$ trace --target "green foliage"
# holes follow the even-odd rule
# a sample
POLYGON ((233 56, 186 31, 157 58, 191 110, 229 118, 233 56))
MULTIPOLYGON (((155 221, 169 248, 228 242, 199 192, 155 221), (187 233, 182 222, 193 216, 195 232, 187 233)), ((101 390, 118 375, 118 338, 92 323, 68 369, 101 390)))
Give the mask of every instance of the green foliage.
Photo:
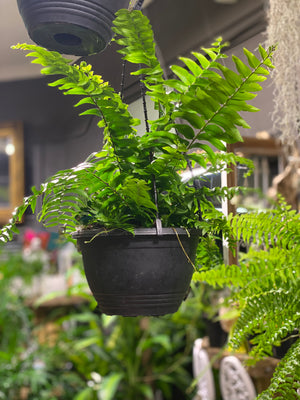
POLYGON ((234 331, 229 346, 234 349, 238 349, 247 338, 251 337, 252 346, 250 354, 255 362, 265 356, 272 355, 273 346, 278 346, 290 337, 297 341, 282 360, 275 373, 269 389, 262 394, 259 399, 273 399, 276 392, 281 399, 295 399, 300 397, 296 393, 295 388, 299 387, 300 376, 299 361, 300 357, 299 352, 300 341, 299 337, 300 315, 299 311, 300 297, 300 215, 281 199, 274 209, 261 212, 239 215, 229 218, 228 222, 235 240, 242 240, 251 245, 249 252, 240 257, 240 265, 220 265, 208 271, 201 271, 196 274, 195 279, 199 279, 217 287, 231 287, 232 293, 228 301, 235 304, 240 312, 240 316, 235 325, 234 331))
MULTIPOLYGON (((28 390, 28 400, 119 400, 153 399, 155 391, 162 390, 165 399, 173 399, 175 387, 182 399, 190 399, 192 395, 185 392, 192 382, 190 370, 193 341, 198 337, 203 336, 204 328, 202 317, 202 291, 194 287, 187 301, 183 303, 178 313, 160 318, 133 318, 109 317, 94 313, 95 301, 87 291, 87 283, 79 283, 69 288, 68 294, 85 298, 86 302, 79 306, 52 310, 44 317, 46 322, 56 323, 60 329, 55 342, 40 344, 36 333, 39 327, 34 321, 34 309, 27 306, 23 297, 12 291, 10 285, 16 277, 24 276, 26 282, 30 283, 30 277, 37 274, 37 269, 29 264, 23 263, 19 254, 8 257, 0 262, 2 277, 0 281, 1 296, 0 317, 0 399, 21 399, 20 390, 28 390)), ((71 274, 79 270, 83 273, 81 265, 77 264, 67 273, 71 274)))
POLYGON ((11 253, 0 248, 0 290, 1 294, 0 315, 0 399, 21 399, 20 390, 29 390, 28 400, 49 400, 56 399, 73 400, 75 393, 83 387, 83 381, 75 378, 72 372, 65 368, 65 362, 62 356, 64 354, 38 342, 35 332, 33 309, 25 304, 25 298, 17 287, 29 288, 33 277, 41 273, 42 266, 41 262, 32 262, 24 261, 20 253, 11 253), (18 285, 15 284, 18 279, 18 285))
POLYGON ((61 225, 67 233, 72 233, 76 226, 103 226, 110 229, 118 227, 132 231, 136 227, 153 227, 158 216, 164 226, 199 228, 209 232, 210 226, 223 219, 214 212, 213 220, 199 221, 199 215, 211 210, 210 199, 216 196, 221 198, 232 196, 232 191, 222 190, 197 189, 182 183, 179 174, 191 164, 214 168, 219 171, 231 168, 226 163, 234 164, 240 161, 239 157, 229 154, 219 155, 213 151, 211 145, 223 151, 226 144, 242 140, 238 130, 238 126, 249 127, 238 112, 245 111, 253 112, 258 110, 248 103, 261 88, 260 84, 268 74, 268 68, 272 68, 271 60, 274 49, 265 50, 260 46, 260 60, 246 49, 247 64, 233 56, 237 73, 222 64, 224 43, 219 38, 208 48, 203 49, 203 53, 193 52, 191 58, 179 58, 185 67, 175 65, 171 67, 174 78, 164 80, 162 69, 156 56, 152 30, 147 18, 138 11, 119 10, 114 25, 117 43, 121 46, 120 53, 129 63, 138 64, 133 74, 141 76, 147 92, 159 113, 157 120, 148 121, 150 128, 143 136, 136 135, 135 126, 140 123, 129 114, 127 105, 123 102, 119 94, 84 62, 76 66, 56 52, 47 50, 37 46, 24 44, 14 47, 30 52, 26 55, 35 58, 32 62, 42 65, 42 74, 56 76, 50 86, 55 86, 66 95, 74 95, 80 98, 76 105, 85 108, 81 115, 96 115, 99 120, 98 126, 104 128, 104 141, 102 150, 93 154, 83 163, 72 169, 58 172, 39 188, 32 188, 33 194, 25 199, 22 205, 16 209, 11 220, 1 231, 0 240, 9 241, 17 230, 16 224, 28 208, 35 212, 37 198, 42 197, 42 208, 37 218, 47 226, 61 225), (157 202, 154 190, 154 185, 157 190, 157 202))
POLYGON ((55 400, 53 399, 73 400, 77 392, 83 389, 85 383, 78 375, 69 370, 64 363, 65 359, 62 352, 56 347, 51 348, 45 345, 41 345, 35 342, 31 339, 29 343, 33 346, 29 350, 23 349, 23 353, 17 357, 14 357, 5 363, 1 359, 0 368, 1 377, 0 394, 0 399, 22 399, 21 395, 22 391, 28 394, 27 400, 55 400))
MULTIPOLYGON (((212 198, 230 198, 236 194, 237 188, 199 188, 181 181, 180 172, 197 165, 214 172, 229 171, 232 165, 239 163, 250 165, 246 160, 226 152, 226 145, 242 140, 238 127, 250 128, 240 113, 259 111, 249 103, 261 89, 261 83, 269 76, 274 48, 264 49, 260 46, 258 57, 244 48, 245 62, 233 55, 234 70, 223 65, 225 43, 218 37, 211 47, 179 59, 181 64, 171 66, 172 78, 166 79, 156 56, 152 30, 147 18, 138 11, 119 10, 113 30, 123 58, 137 67, 132 73, 140 77, 158 113, 158 118, 148 122, 150 130, 139 137, 134 129, 140 122, 132 117, 119 94, 84 62, 76 66, 56 52, 25 44, 14 47, 27 51, 33 62, 41 65, 43 74, 56 76, 50 86, 56 87, 66 95, 78 96, 76 107, 82 107, 81 115, 94 115, 99 119, 98 126, 104 129, 104 146, 90 155, 86 161, 73 168, 58 172, 38 188, 32 188, 32 192, 15 211, 10 221, 0 232, 0 241, 11 240, 26 210, 36 211, 37 199, 42 198, 42 207, 36 218, 46 226, 61 226, 67 234, 74 232, 77 226, 103 226, 109 229, 122 228, 131 231, 136 227, 153 227, 158 216, 164 226, 199 228, 203 233, 198 250, 197 261, 199 268, 195 278, 219 288, 226 286, 232 289, 230 300, 239 308, 240 314, 230 344, 236 350, 246 338, 252 337, 253 346, 250 353, 255 361, 271 353, 272 347, 293 334, 298 338, 279 365, 268 390, 258 397, 262 400, 275 398, 296 399, 300 380, 299 362, 299 275, 300 243, 299 216, 282 201, 277 208, 263 212, 231 217, 227 220, 213 207, 212 198), (230 244, 240 239, 252 245, 250 251, 240 259, 240 265, 221 266, 215 239, 221 231, 230 244), (153 189, 157 187, 157 200, 153 189)), ((184 311, 162 319, 148 319, 149 329, 141 329, 142 319, 96 317, 89 308, 83 313, 70 315, 61 319, 61 323, 69 323, 72 328, 63 332, 63 348, 56 348, 56 362, 52 360, 53 352, 42 353, 45 363, 54 366, 37 374, 33 367, 34 356, 21 359, 32 322, 32 315, 28 310, 22 315, 17 298, 6 295, 0 308, 0 322, 11 324, 11 316, 17 316, 17 326, 26 321, 22 336, 5 337, 4 329, 0 331, 1 342, 0 363, 4 397, 12 398, 21 385, 32 385, 31 399, 53 399, 52 385, 57 377, 54 372, 60 371, 71 394, 77 390, 76 400, 153 398, 154 389, 160 389, 166 398, 172 398, 171 386, 175 384, 181 389, 189 385, 189 376, 183 367, 187 365, 199 310, 182 305, 184 311), (69 375, 61 364, 62 354, 72 361, 73 369, 69 375), (12 362, 4 348, 17 350, 12 362), (187 338, 186 348, 180 351, 187 338)))
MULTIPOLYGON (((186 302, 182 304, 177 313, 159 318, 150 317, 128 318, 116 316, 97 315, 90 310, 94 307, 94 299, 90 308, 86 307, 63 317, 57 322, 69 326, 68 330, 63 330, 60 339, 66 357, 72 362, 74 370, 90 385, 77 394, 76 400, 112 400, 154 399, 154 395, 157 390, 162 391, 164 399, 172 399, 174 395, 174 390, 178 390, 182 399, 190 399, 192 395, 186 392, 192 381, 189 370, 191 363, 192 348, 194 340, 198 337, 203 336, 204 330, 201 300, 203 293, 194 286, 192 292, 186 302)), ((78 290, 73 286, 72 292, 78 290)))
POLYGON ((294 344, 292 345, 278 366, 272 379, 271 384, 267 391, 258 396, 258 400, 267 400, 275 398, 279 400, 284 400, 288 399, 295 400, 299 399, 299 390, 300 386, 299 382, 300 370, 300 366, 299 362, 300 356, 300 342, 299 340, 294 344))
POLYGON ((29 309, 23 309, 22 296, 18 291, 15 282, 17 278, 24 285, 28 285, 31 281, 33 276, 41 271, 42 264, 39 262, 25 262, 20 254, 12 254, 3 251, 2 246, 0 248, 0 290, 1 294, 0 313, 0 360, 7 361, 11 357, 19 352, 19 347, 22 342, 31 328, 31 313, 29 309), (9 290, 14 284, 16 288, 15 291, 9 290))

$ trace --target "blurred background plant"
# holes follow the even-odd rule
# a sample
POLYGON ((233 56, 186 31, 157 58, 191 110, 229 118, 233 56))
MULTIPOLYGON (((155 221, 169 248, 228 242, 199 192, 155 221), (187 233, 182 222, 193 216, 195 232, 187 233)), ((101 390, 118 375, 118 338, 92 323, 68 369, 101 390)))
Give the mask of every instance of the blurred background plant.
MULTIPOLYGON (((205 327, 202 316, 203 308, 201 299, 204 294, 204 285, 193 285, 189 297, 176 314, 158 318, 135 318, 111 317, 97 314, 95 301, 88 292, 87 284, 81 281, 68 289, 66 296, 83 298, 82 304, 49 308, 42 320, 38 316, 38 311, 44 302, 59 295, 55 293, 44 297, 33 305, 15 289, 13 282, 17 278, 30 287, 33 277, 42 272, 42 265, 37 262, 25 262, 20 254, 2 253, 0 264, 1 270, 0 286, 2 298, 0 309, 0 399, 19 400, 48 400, 61 399, 65 400, 172 399, 192 399, 192 394, 187 391, 192 381, 192 347, 195 339, 205 335, 205 327), (57 328, 49 335, 39 333, 50 320, 57 328)), ((79 271, 83 274, 81 265, 77 262, 68 273, 68 278, 79 271)))
POLYGON ((4 251, 1 247, 0 252, 0 289, 1 293, 0 314, 0 399, 23 400, 69 399, 73 399, 78 389, 85 385, 67 369, 68 364, 58 346, 51 346, 39 342, 37 333, 36 316, 34 310, 29 304, 24 295, 26 286, 29 289, 34 277, 40 277, 43 271, 43 263, 37 260, 31 261, 25 261, 21 252, 4 251), (64 397, 59 397, 62 392, 64 397))
MULTIPOLYGON (((186 392, 192 381, 191 357, 194 340, 198 337, 204 335, 205 329, 202 316, 201 289, 193 286, 189 298, 181 307, 177 313, 159 318, 146 317, 130 318, 125 317, 100 315, 92 311, 96 305, 92 297, 86 306, 60 318, 58 322, 66 329, 61 330, 60 343, 67 357, 73 365, 73 369, 82 377, 86 383, 85 389, 76 395, 75 400, 146 399, 192 399, 191 395, 186 392)), ((76 286, 71 288, 72 293, 80 294, 76 286)))

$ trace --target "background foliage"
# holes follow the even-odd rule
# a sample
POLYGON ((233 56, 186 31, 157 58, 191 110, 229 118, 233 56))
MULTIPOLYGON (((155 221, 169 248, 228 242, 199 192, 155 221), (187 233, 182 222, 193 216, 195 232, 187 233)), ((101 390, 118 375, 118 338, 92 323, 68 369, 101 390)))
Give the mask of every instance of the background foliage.
MULTIPOLYGON (((12 281, 22 275, 23 285, 30 284, 30 278, 40 270, 40 265, 24 264, 21 256, 13 255, 1 260, 1 278, 0 282, 2 301, 0 309, 0 399, 57 400, 82 400, 153 399, 155 393, 160 390, 165 399, 190 399, 191 395, 186 392, 192 381, 191 370, 191 358, 193 341, 204 334, 201 299, 203 290, 194 288, 193 293, 176 314, 160 318, 135 318, 109 317, 95 313, 95 301, 87 292, 87 284, 80 283, 69 288, 69 295, 78 295, 87 300, 80 306, 55 308, 46 314, 43 321, 36 323, 36 308, 26 305, 26 300, 13 290, 12 281), (51 321, 57 326, 56 339, 49 338, 41 343, 38 334, 44 323, 51 321)), ((79 264, 74 266, 72 273, 81 268, 79 264)))
POLYGON ((294 343, 289 349, 276 370, 269 389, 257 398, 265 400, 277 399, 298 399, 300 396, 298 391, 300 379, 300 342, 299 335, 300 315, 299 311, 300 295, 300 215, 281 199, 279 203, 270 210, 241 215, 231 216, 228 221, 235 239, 244 241, 250 245, 250 251, 240 257, 240 265, 220 265, 210 270, 197 273, 197 278, 205 281, 215 287, 227 287, 231 289, 231 296, 226 300, 240 311, 240 316, 236 323, 229 345, 232 349, 237 349, 250 337, 252 345, 249 355, 253 357, 251 362, 254 363, 263 357, 273 355, 274 348, 291 339, 294 343))

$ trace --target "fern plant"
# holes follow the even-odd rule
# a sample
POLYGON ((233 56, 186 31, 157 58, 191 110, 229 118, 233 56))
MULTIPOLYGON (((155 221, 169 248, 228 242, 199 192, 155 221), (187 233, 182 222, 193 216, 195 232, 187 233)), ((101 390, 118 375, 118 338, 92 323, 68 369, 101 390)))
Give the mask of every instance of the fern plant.
POLYGON ((300 215, 281 199, 277 206, 273 209, 258 213, 239 215, 229 218, 228 223, 236 241, 241 239, 251 244, 250 251, 241 257, 240 265, 220 265, 208 271, 203 270, 197 273, 197 279, 203 280, 216 287, 221 287, 225 286, 231 288, 231 295, 228 301, 233 302, 240 312, 229 346, 234 349, 238 349, 247 338, 253 337, 250 353, 252 363, 266 356, 272 355, 273 346, 278 346, 283 342, 291 338, 295 341, 281 361, 275 372, 270 386, 265 392, 258 396, 259 400, 283 399, 298 399, 300 383, 300 340, 299 336, 300 320, 299 306, 300 302, 300 215))
POLYGON ((209 197, 232 197, 236 189, 222 188, 209 189, 204 187, 197 188, 183 183, 178 172, 197 164, 212 171, 229 170, 231 164, 247 161, 225 151, 226 144, 242 140, 237 127, 250 127, 238 113, 244 111, 254 112, 258 109, 248 103, 261 88, 260 83, 266 79, 272 64, 271 60, 274 48, 264 49, 259 47, 260 59, 245 49, 246 63, 233 56, 236 72, 224 66, 222 62, 225 55, 221 52, 225 44, 218 38, 210 48, 204 48, 203 53, 193 52, 191 58, 180 58, 184 66, 171 66, 175 78, 164 79, 162 69, 156 56, 152 30, 147 18, 139 11, 120 10, 114 23, 114 31, 124 59, 137 66, 133 74, 143 77, 142 81, 158 112, 158 118, 147 122, 148 128, 143 136, 137 136, 135 128, 140 122, 131 116, 126 105, 119 94, 84 62, 74 65, 58 53, 34 45, 22 44, 14 47, 30 52, 26 55, 35 58, 32 62, 42 65, 42 74, 56 76, 50 86, 55 86, 66 95, 77 95, 80 99, 75 106, 83 106, 84 110, 80 115, 96 115, 99 119, 98 127, 104 128, 104 141, 102 150, 97 149, 86 161, 71 169, 58 172, 38 188, 32 188, 32 195, 24 199, 23 204, 16 209, 11 220, 1 231, 1 240, 9 241, 17 230, 16 226, 28 208, 35 212, 38 197, 42 197, 42 207, 36 217, 46 226, 62 226, 67 234, 73 233, 77 226, 101 226, 109 229, 120 228, 133 231, 135 227, 153 227, 159 218, 163 227, 201 228, 204 233, 225 228, 224 217, 214 209, 209 197), (212 145, 216 148, 218 152, 212 151, 212 145))

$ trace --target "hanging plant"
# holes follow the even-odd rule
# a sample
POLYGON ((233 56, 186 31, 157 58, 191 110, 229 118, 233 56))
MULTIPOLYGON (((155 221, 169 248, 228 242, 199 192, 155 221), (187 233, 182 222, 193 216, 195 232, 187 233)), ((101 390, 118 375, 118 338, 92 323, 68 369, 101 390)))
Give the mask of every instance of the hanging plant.
POLYGON ((176 311, 182 299, 186 296, 194 268, 193 264, 200 234, 204 237, 200 242, 221 231, 230 242, 230 236, 223 214, 214 207, 212 198, 231 198, 236 192, 236 188, 211 188, 192 184, 193 176, 187 184, 182 182, 179 172, 197 165, 211 172, 229 171, 231 165, 248 161, 226 151, 226 144, 243 140, 237 127, 250 128, 239 111, 259 111, 247 102, 256 96, 255 92, 261 90, 260 82, 266 79, 272 66, 273 46, 266 50, 259 46, 259 58, 245 49, 247 64, 233 56, 236 72, 222 64, 224 44, 220 38, 202 52, 193 52, 193 58, 180 58, 186 68, 176 65, 171 67, 176 79, 164 79, 162 69, 156 56, 152 29, 147 18, 139 11, 119 10, 113 27, 123 58, 138 67, 132 74, 143 77, 143 83, 159 114, 158 119, 146 122, 149 127, 143 136, 137 136, 135 128, 141 122, 132 117, 119 94, 84 62, 76 66, 58 53, 33 45, 19 45, 15 47, 28 51, 34 62, 43 65, 42 74, 61 76, 49 85, 58 87, 65 95, 76 95, 82 99, 75 105, 86 107, 81 115, 94 115, 99 118, 98 126, 104 129, 104 141, 102 151, 97 149, 86 161, 71 169, 58 172, 39 188, 33 188, 33 194, 25 199, 22 205, 16 209, 10 222, 0 231, 0 240, 9 241, 17 231, 17 225, 28 208, 35 212, 38 198, 42 197, 42 207, 36 217, 46 226, 62 226, 65 234, 77 239, 82 252, 88 281, 101 309, 109 314, 134 315, 159 315, 176 311), (109 256, 108 238, 114 242, 109 256), (161 254, 167 251, 170 259, 164 259, 161 254), (94 264, 91 268, 87 265, 90 259, 94 264))

